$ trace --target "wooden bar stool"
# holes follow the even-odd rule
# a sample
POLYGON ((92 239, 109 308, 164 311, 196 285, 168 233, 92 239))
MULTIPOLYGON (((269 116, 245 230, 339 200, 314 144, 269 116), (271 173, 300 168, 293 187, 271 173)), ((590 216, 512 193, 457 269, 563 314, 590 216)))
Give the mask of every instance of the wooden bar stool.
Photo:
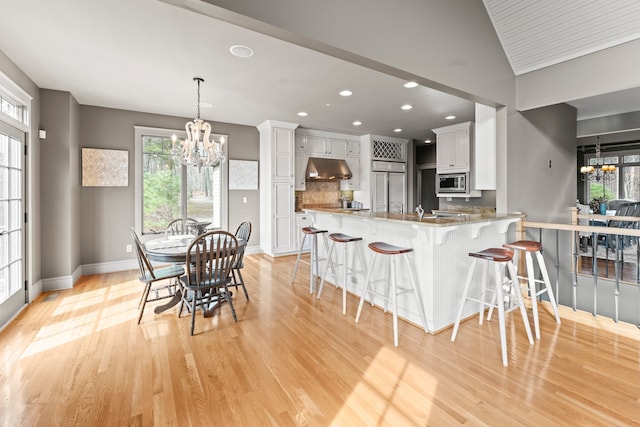
POLYGON ((534 326, 536 339, 540 339, 540 333, 537 298, 546 292, 549 298, 554 315, 557 323, 561 323, 555 298, 551 287, 548 273, 543 256, 541 252, 541 244, 536 241, 521 240, 506 244, 502 246, 513 250, 524 251, 526 262, 526 270, 527 276, 516 276, 520 279, 524 279, 528 280, 528 285, 534 322, 534 326), (543 280, 535 279, 532 253, 535 253, 536 258, 543 280), (544 285, 539 292, 537 289, 537 283, 544 285))
MULTIPOLYGON (((343 266, 343 315, 346 315, 346 302, 348 278, 349 273, 354 274, 361 273, 363 276, 367 268, 363 250, 361 243, 363 238, 359 237, 355 237, 340 233, 333 233, 328 236, 332 243, 327 256, 330 260, 337 242, 344 244, 343 260, 343 264, 335 264, 336 267, 343 266), (349 243, 353 243, 355 252, 352 257, 352 264, 349 268, 348 261, 348 252, 349 243), (356 253, 359 260, 361 269, 356 271, 355 266, 356 253)), ((328 269, 331 264, 328 262, 325 266, 324 272, 318 290, 317 298, 320 298, 328 269)), ((335 276, 337 287, 338 285, 338 276, 335 276)))
MULTIPOLYGON (((464 306, 467 300, 492 308, 497 306, 499 319, 499 325, 503 364, 506 368, 508 364, 506 341, 505 314, 519 307, 530 345, 534 344, 529 323, 519 287, 515 284, 517 275, 515 267, 511 261, 514 254, 510 249, 500 248, 491 248, 467 254, 473 258, 467 277, 450 342, 455 342, 464 306), (480 295, 476 297, 468 296, 469 291, 474 275, 478 260, 484 260, 480 295), (493 290, 487 290, 488 262, 494 263, 494 275, 495 281, 493 290), (509 283, 509 294, 515 296, 515 305, 510 297, 508 301, 511 306, 505 311, 505 300, 503 292, 504 283, 509 283), (510 271, 511 282, 505 282, 505 267, 510 271), (487 292, 493 292, 491 302, 487 298, 487 292)), ((480 311, 479 323, 483 324, 484 312, 484 306, 480 311)))
POLYGON ((422 322, 425 332, 428 332, 426 318, 421 296, 419 291, 416 272, 413 257, 410 258, 407 254, 413 252, 413 248, 406 248, 394 246, 383 242, 374 242, 367 245, 373 251, 373 255, 359 304, 355 321, 358 323, 366 296, 367 294, 376 295, 384 299, 384 311, 387 312, 387 302, 391 300, 393 307, 393 318, 394 346, 398 346, 398 316, 397 296, 406 292, 413 292, 415 296, 422 322), (406 261, 411 278, 411 288, 401 288, 397 286, 396 255, 401 255, 406 261), (386 255, 390 265, 388 270, 386 279, 375 281, 371 280, 373 271, 376 266, 375 262, 377 255, 386 255), (384 294, 377 292, 372 288, 372 283, 382 281, 386 283, 384 294), (391 296, 389 296, 389 290, 391 290, 391 296))
POLYGON ((314 287, 320 272, 320 261, 327 261, 335 276, 335 269, 329 257, 325 258, 319 258, 318 249, 318 235, 322 235, 324 243, 325 250, 328 254, 329 248, 327 237, 328 231, 319 229, 312 227, 303 227, 301 230, 304 235, 300 245, 294 269, 292 280, 292 284, 295 283, 299 263, 301 262, 310 266, 310 274, 309 279, 310 293, 314 293, 314 287), (301 258, 301 257, 307 236, 312 239, 310 258, 309 262, 301 258))

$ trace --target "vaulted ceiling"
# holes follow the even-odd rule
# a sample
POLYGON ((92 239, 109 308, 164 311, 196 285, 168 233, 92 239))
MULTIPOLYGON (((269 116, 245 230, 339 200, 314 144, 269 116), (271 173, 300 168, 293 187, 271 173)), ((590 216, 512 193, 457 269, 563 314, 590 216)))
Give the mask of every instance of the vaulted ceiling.
MULTIPOLYGON (((185 76, 185 63, 204 78, 201 101, 212 106, 202 108, 203 119, 255 126, 266 119, 296 122, 308 127, 357 134, 370 133, 420 139, 430 137, 430 129, 448 124, 444 117, 451 113, 460 121, 473 120, 473 103, 426 87, 406 89, 400 79, 155 0, 20 0, 0 0, 0 48, 41 88, 69 91, 82 104, 193 118, 196 112, 196 87, 191 75, 185 76), (240 44, 251 47, 255 54, 249 58, 239 58, 229 53, 229 47, 240 44), (350 89, 358 96, 344 97, 337 94, 341 89, 350 89), (413 105, 412 110, 400 110, 403 104, 413 105), (357 120, 363 122, 359 127, 351 124, 357 120), (297 116, 303 110, 308 116, 297 116)), ((483 0, 516 75, 637 38, 640 34, 640 2, 633 0, 483 0)), ((609 114, 612 104, 620 111, 620 99, 627 99, 626 111, 640 110, 638 93, 626 96, 576 101, 579 115, 588 110, 590 115, 609 114)))

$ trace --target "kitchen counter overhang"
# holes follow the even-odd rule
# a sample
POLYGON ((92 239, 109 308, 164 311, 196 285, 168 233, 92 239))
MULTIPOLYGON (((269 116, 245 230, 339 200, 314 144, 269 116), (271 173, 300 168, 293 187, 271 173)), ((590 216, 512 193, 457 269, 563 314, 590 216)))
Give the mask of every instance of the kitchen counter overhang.
POLYGON ((482 213, 456 213, 460 216, 454 216, 446 214, 425 214, 421 221, 417 214, 406 214, 382 212, 375 213, 369 210, 365 210, 355 211, 350 209, 334 208, 314 208, 303 210, 309 213, 317 212, 350 216, 366 219, 372 219, 404 223, 408 223, 439 227, 466 224, 508 220, 518 220, 522 218, 522 214, 516 213, 500 214, 484 212, 482 213))
MULTIPOLYGON (((521 220, 521 214, 481 214, 462 217, 424 218, 419 222, 417 215, 408 215, 384 213, 374 213, 367 211, 354 212, 340 209, 317 208, 305 210, 313 219, 314 226, 327 230, 331 233, 338 232, 353 236, 362 237, 365 245, 375 241, 382 241, 394 245, 413 248, 416 261, 417 276, 427 320, 427 330, 432 333, 442 330, 454 323, 470 263, 469 252, 475 252, 491 247, 500 247, 507 242, 507 235, 510 229, 515 231, 515 224, 521 220)), ((398 315, 418 325, 422 324, 415 301, 406 294, 399 298, 398 315)), ((364 276, 356 275, 347 286, 348 291, 360 297, 364 284, 364 276)), ((371 265, 372 251, 364 249, 370 268, 376 268, 373 274, 373 280, 385 279, 384 272, 371 265)), ((462 317, 471 316, 479 311, 480 305, 466 304, 462 317)), ((406 268, 399 266, 399 283, 410 279, 406 268)), ((471 292, 479 291, 480 279, 472 287, 471 292)), ((381 307, 384 301, 374 298, 373 303, 381 307)), ((335 279, 329 271, 327 281, 335 283, 335 279)), ((320 244, 320 252, 325 251, 320 244)))

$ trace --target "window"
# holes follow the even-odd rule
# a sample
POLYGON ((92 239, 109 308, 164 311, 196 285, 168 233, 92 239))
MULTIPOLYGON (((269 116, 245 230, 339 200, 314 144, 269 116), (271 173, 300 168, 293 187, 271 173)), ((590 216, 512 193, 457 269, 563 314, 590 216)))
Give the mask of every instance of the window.
MULTIPOLYGON (((625 236, 618 239, 612 235, 604 234, 593 235, 581 232, 579 246, 579 273, 593 275, 595 267, 599 278, 614 279, 617 271, 622 282, 637 283, 638 266, 637 257, 637 239, 632 236, 625 236)), ((617 210, 618 215, 621 204, 625 202, 623 216, 630 205, 625 201, 640 202, 640 156, 637 146, 631 149, 602 153, 602 157, 598 160, 593 153, 584 157, 586 163, 593 166, 599 166, 603 164, 616 165, 616 170, 610 179, 595 181, 585 181, 586 200, 591 201, 595 199, 604 197, 607 201, 607 212, 612 213, 617 210)), ((621 225, 606 219, 589 221, 591 225, 619 227, 621 225)))
POLYGON ((618 199, 623 199, 635 201, 640 201, 640 155, 636 149, 603 154, 599 160, 593 155, 584 156, 589 165, 598 166, 605 164, 616 165, 615 178, 604 181, 590 181, 590 185, 586 187, 586 200, 591 201, 592 199, 604 196, 609 200, 618 199))
MULTIPOLYGON (((5 120, 10 124, 29 125, 28 107, 21 102, 16 101, 7 95, 6 93, 0 92, 0 114, 10 120, 5 120)), ((18 127, 22 129, 22 125, 18 127)))
MULTIPOLYGON (((214 166, 198 168, 184 166, 173 159, 172 153, 173 143, 171 137, 174 133, 179 139, 185 137, 184 131, 151 128, 135 127, 136 142, 136 228, 143 234, 158 233, 163 232, 170 221, 176 218, 186 217, 209 223, 216 227, 227 228, 226 177, 226 162, 214 166)), ((224 136, 214 134, 210 137, 217 139, 224 136)))

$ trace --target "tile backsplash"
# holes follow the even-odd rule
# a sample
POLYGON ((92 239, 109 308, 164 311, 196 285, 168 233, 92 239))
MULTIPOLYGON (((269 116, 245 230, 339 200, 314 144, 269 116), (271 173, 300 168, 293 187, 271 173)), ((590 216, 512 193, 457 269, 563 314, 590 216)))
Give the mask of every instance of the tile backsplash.
POLYGON ((296 192, 297 209, 303 209, 306 207, 340 207, 341 203, 340 196, 341 196, 340 187, 340 182, 338 181, 318 182, 308 181, 305 186, 305 191, 300 191, 296 192))

